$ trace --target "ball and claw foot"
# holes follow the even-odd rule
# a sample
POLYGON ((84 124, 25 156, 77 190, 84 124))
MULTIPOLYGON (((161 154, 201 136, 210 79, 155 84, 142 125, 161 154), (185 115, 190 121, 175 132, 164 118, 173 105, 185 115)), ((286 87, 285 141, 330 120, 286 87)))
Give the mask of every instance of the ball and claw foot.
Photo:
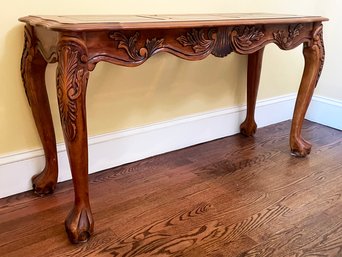
POLYGON ((291 142, 291 154, 296 157, 306 157, 309 153, 310 155, 311 149, 311 144, 305 140, 305 139, 300 136, 301 137, 297 138, 298 139, 293 141, 295 142, 291 142))
POLYGON ((94 229, 94 223, 91 212, 90 207, 80 207, 74 206, 74 207, 67 217, 65 221, 65 228, 68 235, 68 237, 71 243, 75 244, 85 242, 87 242, 93 233, 94 229))
POLYGON ((249 137, 254 135, 255 134, 257 129, 257 125, 255 121, 250 122, 246 120, 240 125, 240 133, 244 135, 249 137))
POLYGON ((46 167, 42 172, 32 177, 32 184, 34 192, 39 195, 42 196, 53 193, 55 189, 57 181, 57 175, 51 175, 51 172, 47 172, 46 167))

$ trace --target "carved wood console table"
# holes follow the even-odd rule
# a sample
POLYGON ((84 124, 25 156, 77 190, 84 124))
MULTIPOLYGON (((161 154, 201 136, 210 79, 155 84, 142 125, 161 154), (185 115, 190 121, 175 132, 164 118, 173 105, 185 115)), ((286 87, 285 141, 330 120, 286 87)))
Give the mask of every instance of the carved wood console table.
POLYGON ((32 179, 34 190, 40 194, 52 193, 55 188, 58 170, 57 163, 56 141, 45 84, 45 70, 48 63, 58 62, 57 73, 57 92, 60 116, 74 184, 75 198, 74 206, 64 222, 70 241, 75 243, 87 240, 93 232, 94 225, 88 195, 88 152, 85 97, 89 72, 93 70, 98 62, 104 61, 123 66, 138 66, 158 52, 167 52, 187 60, 200 60, 211 54, 218 57, 224 57, 233 52, 248 56, 247 93, 247 118, 241 125, 241 133, 251 137, 256 131, 256 124, 254 120, 254 113, 259 82, 264 46, 270 43, 274 43, 283 50, 289 50, 303 44, 305 65, 295 107, 290 135, 290 149, 295 156, 305 156, 310 153, 311 145, 301 137, 302 123, 323 66, 324 58, 324 47, 322 33, 322 22, 328 20, 324 17, 265 14, 212 14, 210 15, 158 15, 122 16, 31 16, 20 18, 20 21, 25 22, 25 42, 21 65, 22 78, 38 131, 44 148, 46 165, 43 171, 32 179))

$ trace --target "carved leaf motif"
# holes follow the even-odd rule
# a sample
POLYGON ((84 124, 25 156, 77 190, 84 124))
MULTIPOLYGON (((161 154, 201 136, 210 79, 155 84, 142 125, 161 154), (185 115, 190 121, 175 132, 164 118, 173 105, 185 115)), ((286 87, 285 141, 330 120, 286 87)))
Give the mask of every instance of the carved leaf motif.
POLYGON ((277 44, 278 44, 280 48, 285 49, 286 49, 290 48, 294 41, 294 39, 300 35, 300 32, 304 26, 302 24, 299 24, 295 25, 291 25, 288 27, 288 31, 286 33, 284 30, 280 30, 274 33, 273 32, 273 36, 277 44))
POLYGON ((60 115, 62 124, 65 130, 65 134, 69 140, 74 140, 77 133, 76 128, 77 108, 76 99, 80 96, 83 83, 84 83, 85 75, 83 68, 77 70, 78 64, 78 51, 73 51, 69 46, 64 46, 61 50, 61 54, 57 71, 57 96, 58 98, 60 115))
POLYGON ((202 29, 200 30, 193 29, 191 32, 186 32, 188 33, 177 38, 177 41, 184 46, 192 46, 193 49, 195 53, 204 52, 205 52, 212 48, 214 41, 213 39, 207 39, 206 40, 204 31, 202 29))
POLYGON ((162 48, 163 46, 164 39, 159 39, 158 41, 155 37, 151 40, 147 39, 146 38, 145 47, 143 47, 138 50, 136 46, 138 41, 139 33, 137 32, 132 36, 128 38, 127 36, 120 32, 115 32, 110 35, 110 38, 114 39, 115 41, 119 41, 118 48, 125 49, 129 57, 135 61, 142 61, 153 55, 153 53, 162 48))
POLYGON ((124 34, 119 32, 116 32, 109 36, 112 38, 116 41, 119 41, 118 48, 125 49, 128 55, 134 60, 138 61, 143 60, 143 57, 139 55, 139 51, 136 48, 136 44, 139 34, 137 31, 134 36, 127 38, 124 34))
POLYGON ((232 35, 232 41, 234 45, 237 49, 246 50, 252 46, 254 44, 258 44, 263 37, 264 37, 264 33, 262 31, 260 27, 252 26, 244 26, 242 27, 238 27, 233 30, 232 35))
POLYGON ((291 39, 295 39, 294 38, 300 35, 300 31, 303 27, 303 25, 302 24, 298 24, 294 29, 289 29, 289 37, 287 38, 291 39))
POLYGON ((146 41, 145 48, 141 48, 140 51, 140 55, 142 56, 149 57, 157 50, 163 47, 163 41, 165 40, 161 39, 157 40, 158 39, 154 38, 151 40, 147 39, 146 41))

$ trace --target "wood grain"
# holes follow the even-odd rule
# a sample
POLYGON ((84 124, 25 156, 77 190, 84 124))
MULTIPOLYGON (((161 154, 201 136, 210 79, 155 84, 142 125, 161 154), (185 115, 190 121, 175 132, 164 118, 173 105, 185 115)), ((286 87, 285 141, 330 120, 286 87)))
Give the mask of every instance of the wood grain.
POLYGON ((90 175, 90 192, 98 229, 87 244, 71 245, 64 234, 63 219, 68 210, 73 193, 71 181, 59 185, 56 194, 38 198, 30 192, 0 199, 0 256, 181 256, 190 257, 213 256, 217 257, 236 256, 242 257, 267 256, 281 257, 296 256, 342 256, 342 190, 340 186, 342 182, 342 161, 340 157, 342 150, 342 132, 310 122, 304 122, 303 133, 316 146, 308 159, 298 159, 290 156, 287 149, 288 140, 287 133, 291 123, 288 121, 260 129, 256 138, 245 137, 240 135, 229 137, 177 151, 157 156, 90 175))

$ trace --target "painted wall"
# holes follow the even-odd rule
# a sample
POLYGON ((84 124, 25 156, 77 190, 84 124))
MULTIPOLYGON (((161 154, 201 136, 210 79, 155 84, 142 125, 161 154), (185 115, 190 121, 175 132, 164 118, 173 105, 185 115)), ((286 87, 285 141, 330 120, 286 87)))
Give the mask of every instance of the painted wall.
POLYGON ((316 95, 318 95, 341 101, 342 99, 342 77, 340 76, 341 72, 341 65, 339 61, 342 60, 342 53, 340 47, 342 36, 340 32, 341 31, 342 21, 341 8, 342 10, 342 1, 334 0, 329 0, 327 1, 321 1, 322 3, 317 2, 317 13, 330 19, 330 21, 325 24, 324 31, 325 35, 324 37, 326 52, 326 59, 323 72, 320 80, 319 85, 316 90, 316 95))
MULTIPOLYGON (((125 68, 103 63, 98 64, 90 78, 87 97, 89 135, 96 135, 157 122, 185 115, 197 113, 224 107, 240 105, 245 102, 245 89, 246 57, 233 54, 223 59, 211 57, 199 62, 188 62, 166 54, 161 54, 151 58, 146 64, 136 68, 125 68)), ((16 18, 30 14, 129 14, 247 12, 267 12, 305 14, 321 14, 335 19, 327 24, 327 63, 317 92, 325 96, 342 100, 342 91, 339 86, 337 56, 338 33, 334 32, 341 20, 337 13, 341 8, 341 2, 335 1, 301 0, 278 1, 270 0, 259 1, 245 0, 238 1, 218 0, 191 0, 183 1, 137 0, 116 1, 102 0, 92 1, 88 0, 78 1, 61 0, 57 1, 28 0, 24 1, 13 0, 7 2, 0 16, 0 156, 5 156, 10 153, 40 148, 40 143, 22 85, 20 74, 20 61, 23 42, 23 25, 18 22, 16 18)), ((262 99, 292 93, 297 90, 303 67, 301 48, 286 53, 273 46, 268 46, 265 51, 259 98, 262 99)), ((46 79, 58 141, 63 141, 56 102, 55 81, 56 65, 49 65, 46 74, 46 79)))

